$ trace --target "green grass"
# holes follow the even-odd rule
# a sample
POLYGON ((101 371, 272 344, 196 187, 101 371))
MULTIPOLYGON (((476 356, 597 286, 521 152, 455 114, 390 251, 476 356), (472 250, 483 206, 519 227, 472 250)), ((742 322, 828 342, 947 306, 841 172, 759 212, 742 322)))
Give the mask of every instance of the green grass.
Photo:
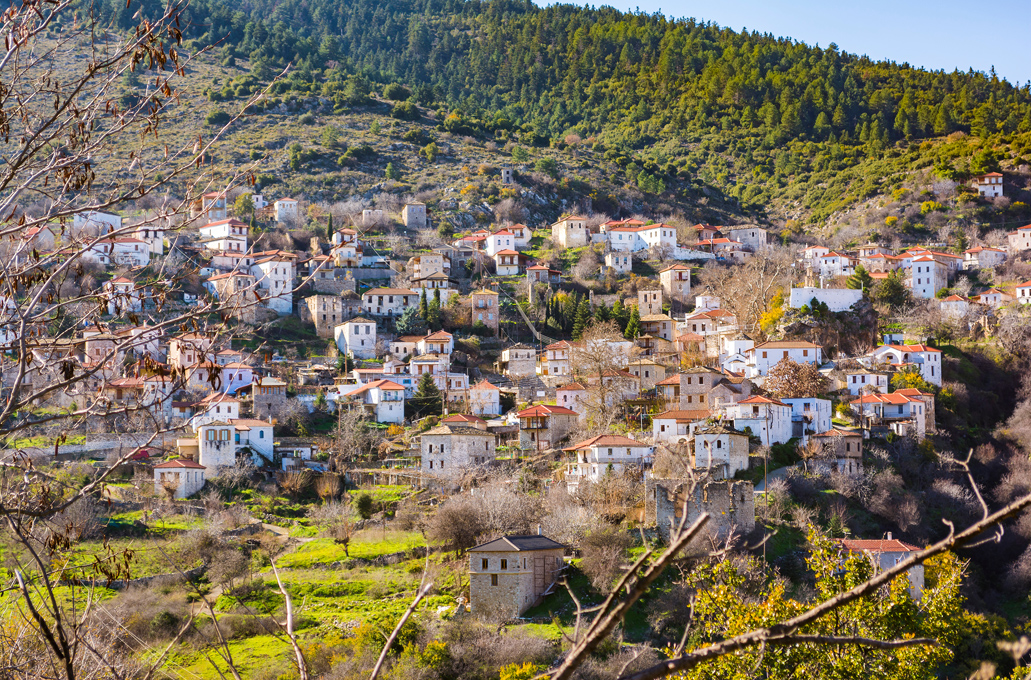
POLYGON ((384 534, 377 528, 362 530, 352 540, 345 555, 344 545, 336 543, 331 539, 319 538, 306 543, 293 552, 283 556, 279 561, 280 566, 294 568, 309 568, 316 565, 326 565, 345 561, 350 558, 361 558, 368 559, 425 546, 425 541, 419 532, 404 532, 388 530, 384 534))
POLYGON ((159 538, 117 538, 104 541, 88 541, 77 544, 61 555, 58 565, 62 563, 67 567, 63 578, 88 578, 95 575, 102 579, 105 573, 117 573, 118 578, 135 578, 175 572, 176 568, 187 569, 197 566, 194 562, 188 563, 180 558, 177 542, 159 538), (123 564, 127 567, 128 575, 123 570, 112 571, 123 564))
MULTIPOLYGON (((8 440, 4 446, 15 448, 27 448, 31 447, 46 448, 53 447, 58 438, 43 436, 36 436, 8 440)), ((86 442, 86 435, 74 435, 63 438, 62 445, 80 445, 86 442)))

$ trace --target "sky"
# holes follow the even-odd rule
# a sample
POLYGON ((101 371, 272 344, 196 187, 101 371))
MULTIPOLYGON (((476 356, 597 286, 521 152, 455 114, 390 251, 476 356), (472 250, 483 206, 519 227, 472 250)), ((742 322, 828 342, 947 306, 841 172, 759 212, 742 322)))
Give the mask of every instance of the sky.
POLYGON ((1014 84, 1031 81, 1031 60, 1027 52, 1026 29, 1031 23, 1031 0, 1000 0, 989 4, 963 3, 953 0, 867 0, 863 2, 844 2, 840 0, 722 0, 704 3, 687 0, 600 0, 592 5, 607 5, 626 11, 660 12, 675 18, 689 17, 712 22, 739 31, 743 28, 825 47, 833 41, 842 51, 934 70, 972 69, 987 72, 993 67, 998 75, 1014 84))

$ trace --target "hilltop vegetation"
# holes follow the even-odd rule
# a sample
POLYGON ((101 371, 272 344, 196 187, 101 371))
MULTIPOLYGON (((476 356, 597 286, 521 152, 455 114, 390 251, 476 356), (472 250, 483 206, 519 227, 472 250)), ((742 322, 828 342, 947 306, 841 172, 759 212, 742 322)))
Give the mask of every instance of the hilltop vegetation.
MULTIPOLYGON (((340 114, 366 106, 373 91, 394 102, 391 116, 405 121, 431 116, 439 131, 533 148, 550 146, 562 152, 557 172, 588 165, 619 173, 627 186, 692 204, 726 196, 742 216, 821 223, 873 196, 890 194, 915 171, 933 172, 937 178, 956 179, 998 168, 1017 171, 1031 151, 1031 94, 989 73, 933 72, 848 54, 831 45, 824 50, 766 34, 737 32, 703 22, 562 5, 540 8, 529 2, 418 1, 414 2, 253 2, 242 6, 214 0, 192 2, 185 32, 194 47, 221 43, 220 62, 228 68, 247 60, 247 73, 206 92, 212 102, 250 95, 289 64, 289 75, 275 86, 265 108, 319 97, 340 114)), ((104 4, 107 20, 119 27, 129 27, 134 9, 112 0, 104 4)), ((604 185, 574 188, 581 197, 607 197, 604 185)))

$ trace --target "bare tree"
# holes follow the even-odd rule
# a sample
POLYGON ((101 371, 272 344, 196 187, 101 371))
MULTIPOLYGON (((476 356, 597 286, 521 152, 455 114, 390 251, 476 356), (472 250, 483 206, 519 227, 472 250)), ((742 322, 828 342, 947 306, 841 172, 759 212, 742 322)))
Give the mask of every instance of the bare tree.
POLYGON ((760 326, 760 318, 771 309, 771 301, 775 292, 789 283, 793 262, 788 250, 780 248, 770 248, 760 253, 756 254, 743 264, 728 267, 713 263, 707 264, 699 275, 699 283, 720 298, 722 307, 735 314, 738 324, 743 331, 758 338, 764 338, 765 334, 760 326))
POLYGON ((586 422, 591 430, 607 430, 633 381, 623 372, 636 349, 622 337, 614 321, 593 324, 585 331, 580 342, 574 345, 570 355, 571 371, 583 382, 586 392, 583 405, 587 415, 586 422))

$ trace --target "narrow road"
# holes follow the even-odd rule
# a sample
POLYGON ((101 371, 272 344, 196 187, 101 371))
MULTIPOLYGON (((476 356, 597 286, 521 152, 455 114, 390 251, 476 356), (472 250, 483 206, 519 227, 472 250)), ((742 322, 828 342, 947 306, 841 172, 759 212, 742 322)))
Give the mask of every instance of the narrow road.
POLYGON ((777 479, 784 479, 787 475, 789 471, 797 466, 785 466, 768 472, 765 480, 760 479, 760 481, 755 485, 754 490, 756 493, 765 492, 765 482, 768 481, 772 482, 777 479))

